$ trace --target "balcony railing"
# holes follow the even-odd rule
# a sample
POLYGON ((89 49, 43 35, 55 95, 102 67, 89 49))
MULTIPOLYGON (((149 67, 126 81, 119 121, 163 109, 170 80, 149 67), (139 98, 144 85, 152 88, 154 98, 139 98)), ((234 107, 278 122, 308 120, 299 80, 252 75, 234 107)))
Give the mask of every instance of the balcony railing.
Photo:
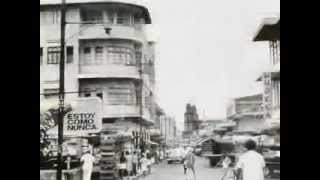
POLYGON ((80 26, 80 30, 79 39, 124 39, 133 40, 138 42, 142 42, 146 39, 145 38, 143 30, 142 25, 130 25, 132 26, 127 25, 107 24, 85 24, 80 26), (107 32, 106 33, 106 29, 107 28, 111 31, 107 32))
POLYGON ((110 64, 99 65, 95 64, 90 64, 92 65, 80 65, 80 73, 77 77, 82 79, 89 78, 131 78, 138 79, 140 78, 137 66, 130 66, 124 65, 118 64, 120 65, 110 64))
MULTIPOLYGON (((106 118, 117 118, 134 117, 140 117, 140 106, 138 105, 112 105, 104 104, 103 107, 103 117, 106 118)), ((146 121, 152 122, 151 115, 149 109, 145 108, 143 108, 143 119, 146 121)))

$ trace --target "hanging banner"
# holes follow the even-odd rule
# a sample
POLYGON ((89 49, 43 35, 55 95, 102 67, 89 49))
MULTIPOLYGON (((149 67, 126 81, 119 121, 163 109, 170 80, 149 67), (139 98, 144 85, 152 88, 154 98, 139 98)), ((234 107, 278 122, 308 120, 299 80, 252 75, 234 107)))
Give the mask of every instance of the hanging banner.
POLYGON ((92 97, 88 98, 80 98, 76 100, 72 107, 73 110, 65 115, 64 118, 64 135, 73 136, 85 136, 89 134, 90 133, 97 133, 101 130, 102 126, 102 102, 100 98, 95 97, 92 97))
POLYGON ((269 72, 267 72, 263 74, 264 91, 263 96, 263 102, 264 118, 267 119, 271 119, 272 109, 272 86, 271 73, 269 72))

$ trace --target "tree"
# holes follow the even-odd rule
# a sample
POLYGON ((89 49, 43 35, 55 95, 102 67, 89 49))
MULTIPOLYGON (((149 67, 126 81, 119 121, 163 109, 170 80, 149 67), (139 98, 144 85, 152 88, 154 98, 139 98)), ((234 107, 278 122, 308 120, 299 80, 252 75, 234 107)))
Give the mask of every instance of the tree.
MULTIPOLYGON (((43 113, 40 113, 40 166, 46 166, 47 163, 50 157, 50 155, 52 151, 49 146, 50 144, 48 137, 47 132, 50 128, 52 128, 57 125, 58 119, 58 112, 59 112, 57 108, 52 108, 47 111, 43 113)), ((64 115, 72 110, 71 107, 72 106, 66 106, 63 115, 64 115)))

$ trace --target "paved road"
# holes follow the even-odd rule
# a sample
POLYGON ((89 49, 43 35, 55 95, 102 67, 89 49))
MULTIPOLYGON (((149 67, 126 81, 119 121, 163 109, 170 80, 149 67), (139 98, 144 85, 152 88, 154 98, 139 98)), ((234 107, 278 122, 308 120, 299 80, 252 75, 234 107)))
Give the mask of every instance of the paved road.
MULTIPOLYGON (((184 180, 186 179, 184 175, 183 174, 183 168, 181 164, 167 164, 166 162, 162 162, 162 163, 155 165, 153 165, 151 174, 146 177, 140 179, 147 180, 184 180)), ((220 168, 213 168, 209 166, 209 161, 206 159, 202 157, 197 157, 195 166, 196 168, 196 180, 220 180, 223 173, 223 170, 220 168)), ((265 179, 268 180, 272 180, 270 179, 265 179)))

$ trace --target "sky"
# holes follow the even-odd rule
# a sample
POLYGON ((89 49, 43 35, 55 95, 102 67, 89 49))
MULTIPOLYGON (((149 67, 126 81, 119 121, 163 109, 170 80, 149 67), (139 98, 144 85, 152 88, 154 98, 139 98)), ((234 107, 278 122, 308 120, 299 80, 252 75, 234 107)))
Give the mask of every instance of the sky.
POLYGON ((226 114, 226 105, 231 98, 242 96, 250 95, 262 92, 262 85, 255 81, 262 72, 268 66, 268 44, 265 42, 253 42, 252 39, 257 29, 263 18, 280 14, 280 0, 167 0, 148 0, 150 5, 150 12, 153 20, 152 31, 157 40, 156 53, 156 57, 157 101, 160 106, 167 114, 175 118, 179 129, 183 130, 184 115, 186 103, 196 104, 200 118, 225 118, 226 114))

